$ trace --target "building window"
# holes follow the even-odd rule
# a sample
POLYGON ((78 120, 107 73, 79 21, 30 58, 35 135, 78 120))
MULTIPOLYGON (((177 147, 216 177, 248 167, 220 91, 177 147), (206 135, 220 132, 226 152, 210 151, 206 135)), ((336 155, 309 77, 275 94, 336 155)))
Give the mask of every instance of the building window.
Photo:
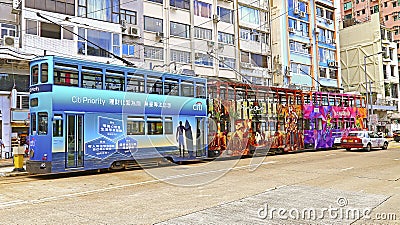
POLYGON ((211 7, 212 5, 208 3, 205 3, 200 1, 194 0, 194 15, 203 17, 207 18, 211 18, 212 11, 211 7))
POLYGON ((170 35, 175 36, 177 36, 185 38, 189 38, 190 36, 190 26, 185 24, 182 24, 174 22, 170 22, 170 35))
MULTIPOLYGON (((119 0, 79 0, 78 3, 78 16, 83 17, 105 21, 116 23, 120 22, 119 14, 120 16, 120 4, 119 0)), ((74 0, 69 0, 72 1, 74 0)))
POLYGON ((137 25, 137 13, 134 11, 127 10, 125 9, 121 9, 120 12, 121 22, 122 20, 126 21, 127 24, 130 24, 137 25))
POLYGON ((333 69, 329 69, 329 78, 333 79, 337 79, 337 70, 333 69))
POLYGON ((217 10, 217 12, 220 17, 220 21, 223 21, 224 22, 233 24, 233 15, 232 10, 226 8, 220 7, 218 5, 217 10))
POLYGON ((224 57, 220 57, 219 62, 219 67, 222 68, 235 68, 235 59, 233 58, 224 57))
POLYGON ((107 51, 112 51, 115 55, 120 55, 119 50, 119 34, 113 34, 109 32, 89 29, 79 28, 78 31, 79 36, 84 37, 85 39, 78 37, 78 54, 105 57, 109 57, 109 53, 107 51), (101 47, 100 48, 86 41, 87 40, 92 42, 101 47))
POLYGON ((63 28, 60 26, 50 23, 41 22, 30 20, 26 20, 26 31, 24 31, 28 34, 37 35, 41 37, 56 39, 58 39, 73 40, 74 34, 72 33, 74 28, 71 26, 63 26, 63 28))
POLYGON ((148 0, 148 1, 162 4, 163 2, 163 0, 148 0))
POLYGON ((249 52, 241 51, 240 61, 242 62, 249 63, 250 63, 250 54, 249 52))
POLYGON ((257 66, 260 67, 266 68, 268 67, 267 62, 267 56, 256 54, 252 53, 251 56, 251 62, 252 64, 257 66))
POLYGON ((352 2, 350 1, 351 2, 347 2, 343 4, 344 10, 347 10, 352 8, 352 2))
POLYGON ((9 36, 16 37, 17 32, 15 31, 17 30, 16 25, 6 24, 1 24, 1 38, 3 38, 5 36, 9 36))
POLYGON ((138 57, 137 51, 135 51, 136 45, 124 44, 122 44, 122 55, 127 56, 134 57, 138 57))
POLYGON ((229 44, 233 45, 234 43, 234 36, 235 35, 221 32, 218 32, 218 41, 226 44, 229 44))
POLYGON ((17 95, 17 99, 16 108, 19 109, 29 109, 29 95, 17 95))
POLYGON ((319 17, 324 17, 324 9, 318 6, 316 8, 316 15, 319 17))
POLYGON ((41 22, 40 25, 40 36, 43 37, 57 39, 61 39, 61 27, 57 25, 54 24, 41 22))
POLYGON ((29 8, 32 8, 46 11, 60 13, 70 15, 75 15, 75 0, 26 0, 25 2, 25 6, 29 8))
POLYGON ((186 63, 189 63, 191 61, 190 58, 190 52, 179 51, 175 50, 171 50, 171 51, 170 55, 171 54, 170 58, 171 56, 171 61, 186 63))
POLYGON ((319 61, 323 63, 327 63, 328 60, 330 60, 334 61, 335 59, 335 50, 331 50, 326 48, 319 48, 319 61))
POLYGON ((212 66, 213 66, 213 59, 210 55, 202 53, 195 53, 195 64, 199 65, 212 66))
POLYGON ((164 20, 155 18, 144 16, 144 30, 148 31, 157 32, 162 32, 163 30, 163 21, 164 20))
POLYGON ((240 6, 239 9, 239 21, 242 22, 250 24, 259 25, 260 25, 260 15, 259 10, 243 6, 240 6))
POLYGON ((320 76, 320 77, 325 78, 326 78, 327 74, 326 73, 327 68, 321 67, 319 68, 320 76))
POLYGON ((164 59, 163 54, 164 53, 163 48, 154 47, 150 46, 144 46, 144 57, 147 58, 151 59, 162 60, 164 59))
POLYGON ((212 30, 210 29, 201 28, 199 27, 195 27, 194 30, 194 37, 197 38, 201 39, 210 40, 212 39, 212 30))
POLYGON ((310 48, 311 47, 305 47, 306 43, 294 41, 292 39, 289 43, 290 50, 294 52, 305 54, 309 54, 311 53, 310 48))
POLYGON ((179 8, 184 9, 185 9, 189 10, 190 8, 190 1, 188 0, 170 0, 170 6, 179 8))

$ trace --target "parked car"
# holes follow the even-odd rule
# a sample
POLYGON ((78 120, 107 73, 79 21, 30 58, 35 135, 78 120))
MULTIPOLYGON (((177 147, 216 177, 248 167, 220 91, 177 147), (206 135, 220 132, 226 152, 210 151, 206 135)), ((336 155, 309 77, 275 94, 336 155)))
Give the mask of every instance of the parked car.
POLYGON ((342 138, 341 141, 341 147, 344 148, 349 151, 353 148, 360 149, 364 149, 369 152, 372 148, 378 148, 387 149, 388 147, 389 142, 381 135, 375 132, 367 131, 351 131, 347 136, 342 138))
POLYGON ((393 137, 394 141, 399 142, 400 140, 400 130, 397 130, 393 132, 393 137))

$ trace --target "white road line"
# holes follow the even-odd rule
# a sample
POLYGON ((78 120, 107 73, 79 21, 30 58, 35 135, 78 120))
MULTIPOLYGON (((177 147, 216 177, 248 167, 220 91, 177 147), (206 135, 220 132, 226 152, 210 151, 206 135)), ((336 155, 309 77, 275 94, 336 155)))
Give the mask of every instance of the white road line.
POLYGON ((350 167, 346 168, 340 170, 342 171, 345 171, 353 169, 355 167, 350 167))
POLYGON ((393 159, 397 161, 400 160, 400 159, 396 158, 398 159, 393 159))

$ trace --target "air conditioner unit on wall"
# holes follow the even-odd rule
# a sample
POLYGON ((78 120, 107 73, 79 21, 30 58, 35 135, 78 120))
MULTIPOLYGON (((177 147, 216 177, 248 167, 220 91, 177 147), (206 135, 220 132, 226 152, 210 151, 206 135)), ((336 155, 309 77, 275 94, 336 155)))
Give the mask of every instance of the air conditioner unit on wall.
POLYGON ((301 17, 305 17, 306 15, 306 13, 302 11, 301 10, 300 15, 301 17))
POLYGON ((332 22, 332 20, 328 19, 326 19, 326 23, 329 24, 333 23, 332 22))
POLYGON ((295 32, 294 31, 294 28, 292 27, 288 27, 288 31, 291 33, 295 32))
POLYGON ((138 37, 140 36, 140 32, 139 28, 134 27, 130 27, 128 32, 129 32, 128 34, 134 37, 138 37))
POLYGON ((295 8, 294 10, 294 14, 299 14, 299 12, 300 12, 298 8, 295 8))
POLYGON ((163 38, 164 35, 163 32, 157 32, 156 34, 156 38, 163 38))
POLYGON ((2 40, 2 45, 8 47, 18 47, 19 43, 19 39, 18 37, 8 36, 4 36, 2 40))
POLYGON ((251 68, 252 64, 250 63, 242 62, 240 63, 241 67, 246 68, 251 68))

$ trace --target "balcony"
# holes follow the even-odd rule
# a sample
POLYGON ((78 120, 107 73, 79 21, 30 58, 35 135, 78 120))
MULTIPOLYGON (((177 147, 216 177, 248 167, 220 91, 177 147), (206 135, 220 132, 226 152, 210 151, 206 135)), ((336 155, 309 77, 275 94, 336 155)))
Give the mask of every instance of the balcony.
POLYGON ((383 98, 378 98, 374 103, 373 105, 373 109, 376 110, 393 111, 397 111, 397 101, 399 100, 391 100, 383 98))

